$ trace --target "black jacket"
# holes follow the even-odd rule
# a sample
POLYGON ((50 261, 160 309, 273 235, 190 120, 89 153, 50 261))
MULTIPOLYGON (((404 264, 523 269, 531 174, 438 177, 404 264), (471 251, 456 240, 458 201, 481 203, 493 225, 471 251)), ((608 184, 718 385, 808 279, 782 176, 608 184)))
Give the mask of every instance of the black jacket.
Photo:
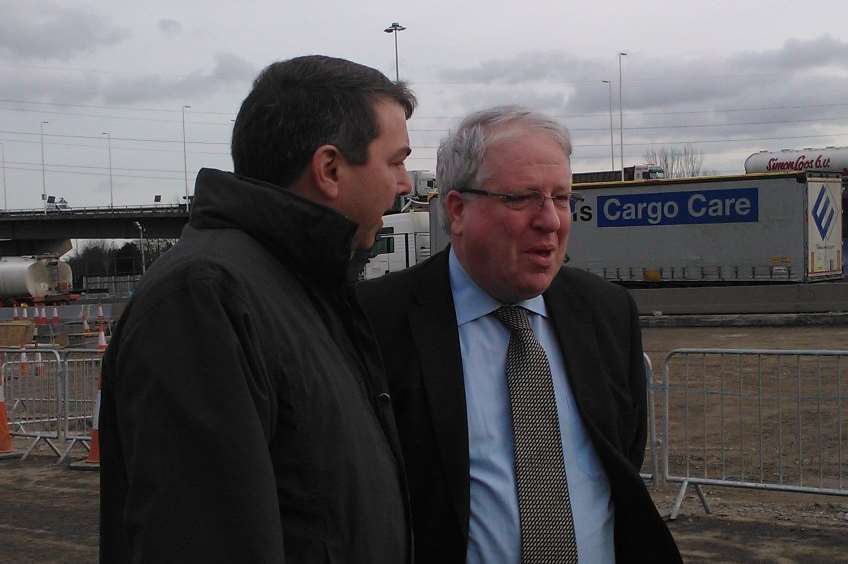
POLYGON ((399 444, 377 349, 352 291, 350 250, 355 225, 333 211, 297 197, 280 188, 206 168, 200 172, 190 221, 177 245, 156 262, 143 279, 120 321, 104 360, 100 428, 102 447, 101 492, 101 562, 204 562, 274 563, 361 562, 393 564, 409 561, 412 546, 399 444))
MULTIPOLYGON (((465 562, 469 527, 469 452, 464 382, 458 330, 449 279, 448 252, 444 251, 415 267, 359 285, 360 298, 380 343, 404 450, 411 495, 417 564, 460 564, 465 562)), ((563 267, 543 295, 561 348, 572 391, 581 416, 607 476, 615 508, 615 548, 617 563, 676 563, 681 561, 674 541, 639 476, 646 442, 646 384, 643 371, 641 337, 637 309, 627 291, 579 270, 563 267)))

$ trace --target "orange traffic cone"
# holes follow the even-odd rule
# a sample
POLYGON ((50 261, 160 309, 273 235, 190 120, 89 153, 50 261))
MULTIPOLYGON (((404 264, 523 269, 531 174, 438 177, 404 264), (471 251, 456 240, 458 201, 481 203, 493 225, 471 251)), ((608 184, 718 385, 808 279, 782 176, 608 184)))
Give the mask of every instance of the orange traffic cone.
POLYGON ((108 347, 105 335, 104 328, 102 324, 99 325, 98 338, 97 349, 101 351, 105 351, 108 347))
POLYGON ((86 314, 86 306, 81 304, 80 309, 80 321, 82 324, 82 331, 87 334, 90 330, 86 314))
POLYGON ((22 304, 22 310, 21 319, 23 320, 27 320, 28 318, 28 309, 26 304, 22 304))
POLYGON ((19 310, 17 304, 15 304, 13 308, 13 320, 17 322, 20 318, 19 310))
POLYGON ((102 323, 103 322, 105 318, 104 316, 102 304, 98 303, 96 311, 96 319, 97 321, 102 323))
POLYGON ((55 306, 54 305, 51 320, 51 324, 54 326, 58 326, 61 322, 58 310, 59 309, 55 306))
POLYGON ((10 432, 5 404, 5 394, 2 379, 0 377, 0 459, 18 458, 21 454, 14 451, 10 432))
POLYGON ((88 457, 83 461, 77 462, 70 464, 70 468, 81 470, 98 470, 100 467, 99 428, 99 415, 101 403, 101 379, 98 377, 98 386, 96 398, 95 409, 92 420, 92 428, 90 436, 90 447, 88 457))
POLYGON ((36 321, 37 325, 48 325, 48 320, 46 312, 46 306, 42 306, 39 309, 36 305, 36 321))

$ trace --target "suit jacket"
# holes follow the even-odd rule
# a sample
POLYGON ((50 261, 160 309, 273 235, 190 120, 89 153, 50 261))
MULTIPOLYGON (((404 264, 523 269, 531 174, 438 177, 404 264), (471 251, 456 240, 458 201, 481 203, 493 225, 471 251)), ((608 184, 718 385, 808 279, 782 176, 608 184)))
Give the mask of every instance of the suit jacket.
MULTIPOLYGON (((410 485, 416 563, 463 563, 466 556, 469 520, 469 453, 464 384, 458 331, 450 286, 447 249, 418 266, 359 285, 360 300, 376 333, 386 367, 410 485)), ((608 477, 615 509, 614 537, 617 562, 681 562, 677 547, 639 476, 646 440, 646 386, 643 368, 641 338, 636 307, 627 291, 586 272, 563 267, 543 296, 562 350, 572 391, 590 437, 608 477)))

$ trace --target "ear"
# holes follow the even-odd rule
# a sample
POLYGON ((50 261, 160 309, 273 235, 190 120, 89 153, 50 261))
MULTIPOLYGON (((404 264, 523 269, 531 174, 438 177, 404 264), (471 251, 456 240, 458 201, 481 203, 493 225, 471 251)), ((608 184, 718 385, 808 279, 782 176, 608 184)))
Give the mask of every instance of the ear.
POLYGON ((333 145, 326 144, 318 147, 314 153, 310 162, 310 170, 314 185, 320 197, 325 200, 331 202, 336 200, 339 196, 339 185, 340 169, 346 162, 338 148, 333 145))
POLYGON ((458 191, 454 190, 448 192, 445 198, 445 206, 450 224, 450 229, 451 235, 461 235, 462 231, 462 222, 464 215, 466 201, 458 191))

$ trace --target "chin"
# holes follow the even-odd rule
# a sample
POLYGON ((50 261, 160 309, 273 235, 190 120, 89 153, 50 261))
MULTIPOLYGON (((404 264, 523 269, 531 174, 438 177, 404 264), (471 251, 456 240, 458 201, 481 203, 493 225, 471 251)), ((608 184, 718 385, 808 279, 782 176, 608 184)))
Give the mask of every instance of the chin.
POLYGON ((369 249, 373 246, 376 241, 377 236, 376 231, 368 233, 356 233, 354 237, 353 248, 362 250, 369 249))
POLYGON ((554 277, 545 274, 533 277, 533 279, 529 280, 518 290, 519 300, 524 300, 533 298, 543 293, 550 285, 554 277))

